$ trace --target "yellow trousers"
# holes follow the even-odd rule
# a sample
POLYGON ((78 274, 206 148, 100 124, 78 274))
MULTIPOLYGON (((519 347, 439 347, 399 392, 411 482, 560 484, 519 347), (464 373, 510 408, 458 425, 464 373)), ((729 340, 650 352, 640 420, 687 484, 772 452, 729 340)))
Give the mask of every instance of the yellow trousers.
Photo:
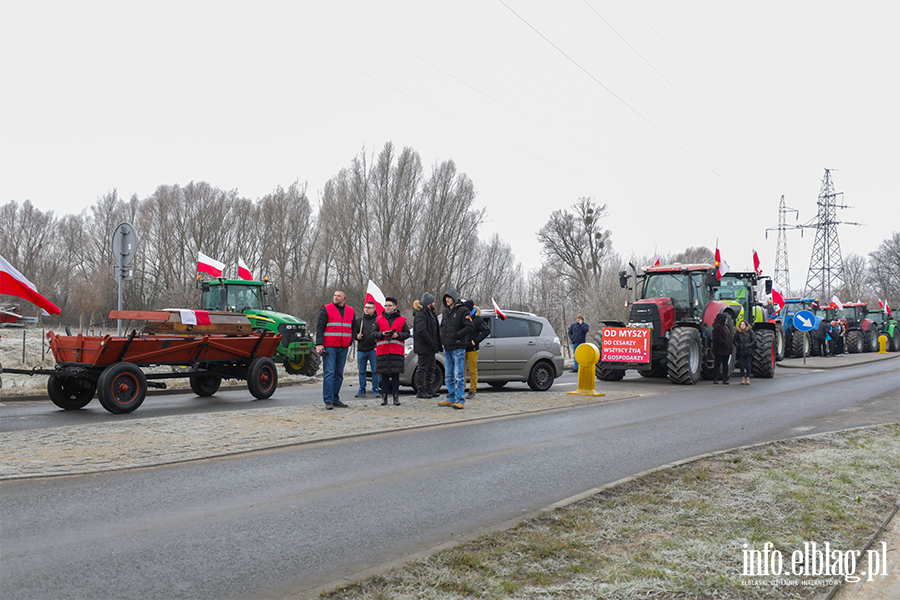
POLYGON ((478 378, 477 365, 479 351, 467 351, 465 355, 466 357, 465 365, 468 372, 468 378, 471 382, 470 389, 470 393, 476 393, 477 383, 478 378))

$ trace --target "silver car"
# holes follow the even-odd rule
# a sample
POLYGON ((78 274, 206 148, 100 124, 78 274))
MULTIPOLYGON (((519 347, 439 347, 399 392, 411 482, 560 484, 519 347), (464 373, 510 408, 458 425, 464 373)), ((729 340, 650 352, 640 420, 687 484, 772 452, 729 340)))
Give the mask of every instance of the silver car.
MULTIPOLYGON (((546 391, 551 387, 555 378, 561 376, 564 369, 560 341, 547 319, 527 312, 505 311, 506 320, 498 319, 493 310, 482 310, 481 315, 490 329, 490 334, 480 345, 478 360, 478 380, 499 389, 511 381, 525 381, 533 391, 546 391)), ((400 376, 400 384, 413 387, 416 391, 415 376, 418 358, 413 351, 413 336, 406 341, 405 369, 400 376)), ((439 352, 436 356, 437 372, 436 392, 444 385, 445 375, 444 356, 439 352)))

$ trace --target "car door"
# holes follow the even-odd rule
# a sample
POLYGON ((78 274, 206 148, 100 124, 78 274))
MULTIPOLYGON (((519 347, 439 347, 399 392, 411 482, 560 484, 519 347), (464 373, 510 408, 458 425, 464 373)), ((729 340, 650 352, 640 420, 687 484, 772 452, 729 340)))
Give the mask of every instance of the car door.
POLYGON ((512 316, 508 316, 506 320, 494 319, 491 337, 494 341, 494 377, 498 379, 523 380, 528 377, 527 368, 538 347, 538 340, 532 333, 532 329, 528 320, 512 316))
MULTIPOLYGON (((495 345, 492 332, 479 344, 478 369, 478 374, 479 380, 485 380, 494 376, 494 367, 495 345)), ((483 316, 484 322, 493 333, 493 323, 495 319, 489 316, 483 316)))

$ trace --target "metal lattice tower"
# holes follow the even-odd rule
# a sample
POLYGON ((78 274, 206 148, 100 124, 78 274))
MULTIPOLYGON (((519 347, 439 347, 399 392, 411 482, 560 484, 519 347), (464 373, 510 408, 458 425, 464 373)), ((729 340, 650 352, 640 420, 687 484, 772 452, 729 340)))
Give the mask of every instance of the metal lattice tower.
MULTIPOLYGON (((837 227, 841 222, 837 220, 836 209, 849 207, 842 205, 838 205, 836 201, 837 196, 842 196, 844 192, 835 192, 830 169, 826 169, 818 199, 818 213, 814 225, 812 220, 803 227, 817 229, 811 257, 809 270, 805 288, 805 295, 818 297, 823 301, 829 301, 840 289, 844 283, 843 263, 837 227)), ((859 225, 856 222, 847 224, 859 225)))
MULTIPOLYGON (((786 215, 791 212, 795 213, 795 221, 799 215, 799 211, 785 206, 785 198, 783 194, 780 199, 779 214, 779 224, 777 228, 778 234, 777 243, 775 268, 773 277, 774 281, 779 287, 783 293, 787 294, 791 292, 786 233, 787 229, 801 229, 802 236, 802 226, 798 225, 792 225, 790 226, 786 224, 786 215)), ((770 228, 766 230, 766 234, 774 228, 770 228)))

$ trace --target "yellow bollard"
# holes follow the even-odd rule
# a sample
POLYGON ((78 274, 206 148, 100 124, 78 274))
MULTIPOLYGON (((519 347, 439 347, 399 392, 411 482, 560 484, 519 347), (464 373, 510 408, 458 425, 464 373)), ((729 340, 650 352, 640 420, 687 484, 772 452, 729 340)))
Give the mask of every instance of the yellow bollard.
POLYGON ((605 393, 598 392, 594 390, 595 378, 595 366, 600 358, 600 351, 596 345, 592 343, 581 343, 575 351, 575 357, 578 363, 578 389, 573 392, 568 392, 569 395, 605 396, 605 393))
POLYGON ((878 338, 879 345, 879 349, 878 354, 887 354, 887 349, 886 351, 888 339, 885 335, 880 335, 878 338))

